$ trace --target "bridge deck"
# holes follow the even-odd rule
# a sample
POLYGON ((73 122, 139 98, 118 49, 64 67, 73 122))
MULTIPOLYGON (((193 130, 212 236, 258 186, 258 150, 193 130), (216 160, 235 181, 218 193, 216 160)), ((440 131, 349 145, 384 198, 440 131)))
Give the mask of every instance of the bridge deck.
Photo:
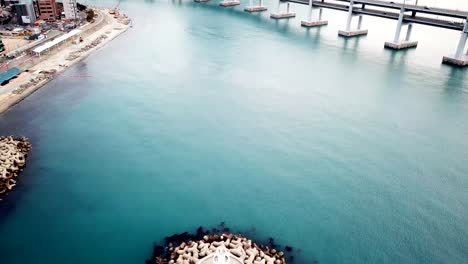
MULTIPOLYGON (((399 16, 399 12, 395 12, 383 10, 379 10, 366 7, 369 6, 373 6, 383 8, 395 9, 400 10, 403 5, 396 3, 372 0, 353 0, 354 4, 364 4, 364 8, 359 5, 355 5, 353 12, 357 14, 361 14, 397 20, 399 16)), ((414 23, 438 27, 455 30, 463 30, 464 24, 440 19, 418 16, 414 15, 404 15, 404 21, 414 23)), ((428 14, 448 17, 449 18, 459 18, 466 19, 468 16, 468 12, 462 11, 427 7, 423 6, 405 5, 405 10, 411 12, 428 14)), ((327 2, 324 0, 313 0, 313 5, 317 7, 329 8, 334 10, 347 11, 349 10, 349 5, 327 2)), ((307 5, 309 4, 309 0, 280 0, 284 2, 289 2, 307 5)), ((340 2, 351 2, 348 0, 333 0, 340 2)))
MULTIPOLYGON (((395 9, 400 9, 404 6, 406 11, 414 11, 420 13, 424 13, 433 15, 448 16, 446 17, 460 18, 464 19, 468 17, 468 12, 459 10, 455 10, 447 9, 432 7, 417 5, 406 4, 404 5, 401 3, 395 3, 390 1, 370 0, 354 0, 353 2, 356 4, 362 4, 380 7, 395 9)), ((346 2, 350 2, 350 0, 336 0, 334 1, 346 2)))

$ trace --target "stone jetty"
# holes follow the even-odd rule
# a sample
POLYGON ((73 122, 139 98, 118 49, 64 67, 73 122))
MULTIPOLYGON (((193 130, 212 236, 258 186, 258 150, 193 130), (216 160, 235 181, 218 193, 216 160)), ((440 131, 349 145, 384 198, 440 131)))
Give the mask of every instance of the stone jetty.
POLYGON ((0 195, 6 193, 12 189, 16 184, 18 175, 26 164, 26 158, 31 147, 31 145, 28 140, 29 139, 23 137, 19 138, 11 136, 5 137, 0 137, 0 195))
POLYGON ((269 242, 262 244, 254 241, 243 235, 229 232, 229 228, 215 229, 206 232, 201 226, 194 235, 187 232, 180 234, 176 234, 165 239, 165 245, 155 245, 151 259, 146 261, 147 264, 208 264, 219 263, 242 264, 285 264, 293 261, 293 257, 291 253, 293 247, 287 246, 281 251, 279 246, 274 244, 274 239, 270 238, 269 242))

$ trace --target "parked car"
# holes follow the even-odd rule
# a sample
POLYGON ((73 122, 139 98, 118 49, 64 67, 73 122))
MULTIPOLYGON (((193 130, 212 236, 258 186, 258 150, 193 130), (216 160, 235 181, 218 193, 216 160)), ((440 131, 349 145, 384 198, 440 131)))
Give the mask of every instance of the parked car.
POLYGON ((70 24, 66 24, 63 26, 67 29, 72 29, 76 27, 75 23, 68 23, 70 24))
POLYGON ((34 34, 30 36, 23 38, 26 40, 40 40, 45 38, 45 36, 41 34, 34 34))

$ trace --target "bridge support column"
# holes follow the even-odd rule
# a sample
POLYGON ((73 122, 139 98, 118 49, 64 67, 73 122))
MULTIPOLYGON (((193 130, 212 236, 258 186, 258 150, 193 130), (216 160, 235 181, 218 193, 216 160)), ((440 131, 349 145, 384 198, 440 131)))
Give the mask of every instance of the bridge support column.
POLYGON ((418 41, 410 41, 411 32, 412 30, 412 25, 411 23, 405 24, 404 21, 404 17, 405 9, 401 8, 395 34, 393 41, 389 41, 385 42, 384 47, 390 49, 398 50, 417 47, 418 43, 418 41), (406 25, 407 27, 407 33, 405 39, 406 40, 400 40, 400 36, 402 28, 402 27, 406 25))
POLYGON ((412 29, 413 26, 412 23, 409 23, 407 27, 407 33, 405 39, 405 41, 410 41, 412 29))
POLYGON ((328 21, 324 20, 322 20, 322 8, 314 8, 313 4, 313 0, 309 0, 309 7, 308 20, 305 20, 301 21, 301 26, 306 27, 314 27, 318 26, 327 25, 328 23, 328 21), (313 17, 314 10, 317 10, 318 12, 318 18, 314 20, 313 17))
POLYGON ((254 5, 252 0, 249 1, 249 6, 245 7, 244 10, 244 11, 249 12, 259 12, 266 11, 267 9, 267 7, 263 5, 263 0, 259 0, 259 1, 258 5, 254 5))
POLYGON ((468 17, 463 30, 464 31, 462 31, 458 45, 454 55, 446 56, 443 57, 443 63, 462 67, 467 66, 468 66, 468 50, 465 54, 465 48, 468 38, 468 17))
POLYGON ((218 4, 220 5, 218 6, 227 7, 233 6, 240 5, 240 0, 224 0, 218 4))
POLYGON ((369 30, 365 30, 361 29, 362 21, 362 15, 355 15, 353 12, 353 1, 351 0, 349 5, 349 9, 347 22, 346 29, 344 30, 339 30, 338 34, 341 36, 348 37, 353 37, 358 36, 367 35, 368 31, 369 30), (351 29, 352 20, 354 16, 358 16, 359 17, 357 29, 351 29))
POLYGON ((270 14, 270 18, 275 19, 280 19, 291 18, 296 16, 296 13, 292 12, 290 12, 290 4, 288 1, 286 4, 286 11, 285 13, 281 13, 280 8, 281 10, 281 0, 278 1, 277 11, 276 13, 272 13, 270 14))

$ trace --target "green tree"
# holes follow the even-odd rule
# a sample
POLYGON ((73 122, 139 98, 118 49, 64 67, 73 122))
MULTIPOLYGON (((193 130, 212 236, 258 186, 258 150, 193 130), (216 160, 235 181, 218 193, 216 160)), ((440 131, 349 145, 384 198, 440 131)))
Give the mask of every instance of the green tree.
POLYGON ((95 15, 93 10, 91 9, 87 11, 87 15, 86 20, 89 22, 93 21, 94 17, 94 15, 95 15))

